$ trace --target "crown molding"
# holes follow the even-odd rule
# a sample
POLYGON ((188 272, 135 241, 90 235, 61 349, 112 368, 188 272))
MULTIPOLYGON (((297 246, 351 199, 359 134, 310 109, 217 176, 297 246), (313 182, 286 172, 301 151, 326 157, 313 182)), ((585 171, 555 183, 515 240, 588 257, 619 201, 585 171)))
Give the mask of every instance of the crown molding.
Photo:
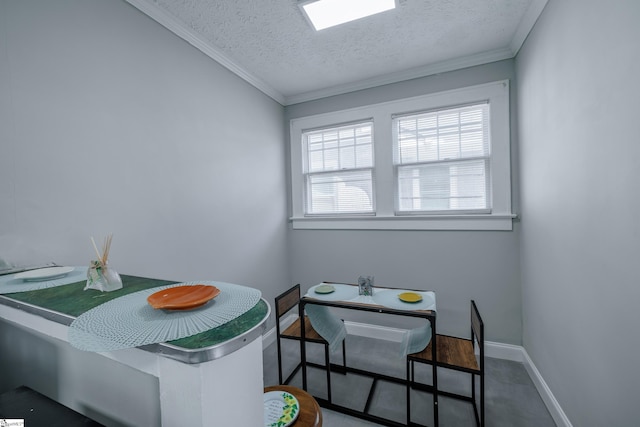
POLYGON ((252 85, 279 103, 284 104, 284 96, 258 77, 249 72, 244 68, 236 63, 220 50, 214 47, 206 40, 192 30, 187 28, 180 21, 157 6, 151 0, 125 0, 130 4, 196 48, 227 69, 252 85))
POLYGON ((285 97, 285 105, 290 105, 313 100, 371 88, 384 85, 428 76, 436 74, 475 66, 511 58, 514 56, 510 48, 504 48, 440 62, 399 72, 384 75, 351 83, 335 86, 324 89, 288 96, 285 97))
POLYGON ((540 16, 548 1, 549 0, 533 0, 525 13, 518 26, 510 44, 510 48, 513 53, 513 56, 516 56, 523 44, 529 34, 540 16))

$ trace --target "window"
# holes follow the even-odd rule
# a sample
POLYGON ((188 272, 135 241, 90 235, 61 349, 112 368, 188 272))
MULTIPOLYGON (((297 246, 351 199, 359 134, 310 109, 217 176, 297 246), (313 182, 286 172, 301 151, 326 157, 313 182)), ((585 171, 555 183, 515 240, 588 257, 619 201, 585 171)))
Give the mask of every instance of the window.
POLYGON ((510 154, 509 102, 508 80, 466 88, 291 120, 291 158, 292 222, 295 228, 367 229, 418 229, 512 230, 510 154))
POLYGON ((480 104, 393 117, 395 158, 395 164, 397 180, 397 213, 467 212, 489 212, 491 208, 490 185, 488 178, 490 174, 489 113, 489 104, 485 102, 480 104))
POLYGON ((305 192, 305 215, 329 214, 370 214, 374 212, 373 193, 373 125, 371 121, 303 132, 305 192))

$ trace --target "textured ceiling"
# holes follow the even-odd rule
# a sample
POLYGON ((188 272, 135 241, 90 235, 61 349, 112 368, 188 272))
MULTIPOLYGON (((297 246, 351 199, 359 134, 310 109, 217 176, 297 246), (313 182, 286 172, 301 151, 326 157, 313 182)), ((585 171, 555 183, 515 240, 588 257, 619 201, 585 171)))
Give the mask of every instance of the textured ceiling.
POLYGON ((295 0, 126 0, 283 104, 288 104, 391 82, 513 57, 548 0, 398 0, 398 7, 394 10, 317 32, 307 22, 295 0))

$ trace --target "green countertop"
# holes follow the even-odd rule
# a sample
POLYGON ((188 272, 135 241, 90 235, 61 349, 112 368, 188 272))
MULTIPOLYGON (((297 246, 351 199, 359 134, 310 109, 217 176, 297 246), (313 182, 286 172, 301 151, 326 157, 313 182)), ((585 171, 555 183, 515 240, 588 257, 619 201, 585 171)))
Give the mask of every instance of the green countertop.
MULTIPOLYGON (((37 307, 75 317, 101 304, 122 296, 145 289, 173 284, 179 282, 122 275, 123 288, 110 292, 102 292, 92 289, 84 291, 85 281, 39 290, 7 294, 2 296, 20 302, 26 303, 37 307)), ((223 325, 192 336, 168 342, 175 346, 189 350, 201 349, 217 345, 238 336, 251 329, 262 322, 269 311, 268 305, 262 298, 253 308, 237 318, 223 325)))

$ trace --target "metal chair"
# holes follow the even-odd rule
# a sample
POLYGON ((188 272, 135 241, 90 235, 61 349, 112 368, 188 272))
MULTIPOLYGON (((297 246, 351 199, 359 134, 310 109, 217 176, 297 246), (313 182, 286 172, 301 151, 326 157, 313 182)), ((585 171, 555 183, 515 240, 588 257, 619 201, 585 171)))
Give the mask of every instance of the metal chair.
MULTIPOLYGON (((279 384, 288 384, 301 367, 303 362, 298 363, 283 382, 283 377, 281 347, 280 339, 288 339, 300 341, 301 337, 301 323, 298 318, 283 331, 281 329, 280 322, 281 318, 287 314, 295 307, 297 307, 300 299, 300 285, 299 283, 275 298, 276 331, 277 333, 276 340, 277 344, 279 384)), ((327 378, 327 400, 331 403, 331 366, 329 356, 329 343, 317 333, 311 324, 309 319, 306 315, 304 319, 305 335, 305 341, 324 345, 325 364, 323 365, 307 362, 307 365, 325 369, 327 378)), ((346 355, 345 340, 342 341, 343 364, 346 368, 346 355)))
MULTIPOLYGON (((474 300, 471 300, 470 316, 471 320, 471 338, 467 339, 437 334, 435 338, 436 348, 436 367, 440 367, 468 373, 471 375, 471 396, 448 392, 438 389, 438 395, 464 400, 472 403, 477 426, 485 427, 484 391, 484 325, 474 300), (476 375, 480 380, 480 412, 476 400, 476 375), (477 340, 480 358, 476 359, 474 344, 477 340)), ((414 363, 418 362, 433 365, 432 354, 432 347, 434 339, 428 345, 423 351, 407 355, 407 386, 419 388, 419 384, 415 382, 414 373, 414 363)), ((407 418, 407 425, 410 425, 410 402, 409 393, 407 393, 407 418)))

